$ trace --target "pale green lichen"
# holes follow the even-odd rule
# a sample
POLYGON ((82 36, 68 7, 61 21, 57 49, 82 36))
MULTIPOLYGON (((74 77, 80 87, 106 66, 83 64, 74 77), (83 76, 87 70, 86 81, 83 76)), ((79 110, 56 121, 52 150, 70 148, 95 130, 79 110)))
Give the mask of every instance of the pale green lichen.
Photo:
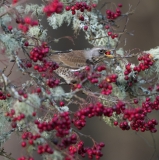
POLYGON ((7 117, 5 117, 3 112, 1 112, 0 115, 0 146, 5 142, 7 141, 5 140, 8 140, 11 134, 11 132, 8 132, 9 128, 9 123, 7 117))
POLYGON ((28 121, 30 121, 30 119, 28 119, 32 116, 32 112, 33 113, 35 108, 39 108, 41 104, 41 101, 38 95, 34 94, 28 94, 28 97, 26 101, 22 102, 16 101, 13 106, 13 107, 15 110, 17 115, 21 114, 19 113, 24 113, 28 121))
POLYGON ((34 16, 38 14, 38 15, 42 15, 45 13, 43 11, 44 5, 40 5, 42 6, 35 4, 29 4, 31 5, 27 4, 25 7, 25 14, 31 13, 31 16, 34 16))
POLYGON ((81 28, 78 26, 80 26, 80 22, 79 19, 78 19, 75 17, 73 17, 72 22, 72 28, 74 32, 75 35, 78 35, 81 28))
POLYGON ((156 47, 151 49, 147 51, 144 51, 144 53, 148 53, 151 54, 154 60, 158 60, 159 58, 159 46, 156 47))
MULTIPOLYGON (((11 18, 9 14, 5 14, 4 16, 0 17, 0 25, 1 23, 5 24, 9 22, 11 22, 12 19, 11 18)), ((6 12, 6 8, 4 7, 0 7, 0 15, 6 12)))
POLYGON ((5 112, 8 111, 12 104, 12 101, 8 99, 6 100, 0 100, 0 107, 1 111, 5 112))
POLYGON ((63 160, 64 157, 62 155, 59 151, 55 150, 54 149, 54 153, 50 155, 43 155, 43 160, 63 160))
POLYGON ((60 86, 56 86, 58 87, 52 88, 50 90, 55 100, 62 100, 62 95, 66 94, 65 93, 64 89, 60 86))
POLYGON ((3 133, 7 130, 5 129, 8 129, 8 121, 6 117, 5 117, 3 112, 1 112, 0 115, 0 135, 5 134, 3 133))
POLYGON ((144 51, 144 53, 148 53, 151 54, 152 57, 155 62, 154 61, 154 66, 153 66, 148 70, 149 76, 152 76, 154 73, 155 71, 158 75, 159 73, 159 46, 156 47, 151 49, 147 51, 144 51))
POLYGON ((121 115, 117 115, 116 113, 112 113, 114 114, 110 117, 103 116, 102 118, 105 123, 112 127, 116 127, 114 125, 114 121, 118 121, 122 120, 122 115, 120 114, 121 115))
POLYGON ((47 20, 50 26, 54 29, 56 29, 60 27, 65 23, 69 26, 72 20, 72 15, 70 11, 68 12, 64 12, 60 14, 56 14, 56 13, 51 15, 51 16, 47 18, 47 20))
POLYGON ((124 85, 120 85, 118 86, 114 84, 112 84, 113 87, 112 94, 119 98, 120 100, 124 100, 126 97, 125 86, 124 85))
POLYGON ((15 39, 12 34, 0 34, 0 41, 6 48, 6 52, 8 55, 9 56, 10 55, 12 51, 16 51, 17 49, 17 52, 20 47, 18 42, 16 41, 15 40, 15 39))
POLYGON ((43 41, 46 40, 47 36, 47 31, 45 28, 44 30, 42 29, 38 26, 33 26, 35 27, 29 27, 29 29, 27 33, 27 34, 29 37, 33 37, 33 39, 30 39, 28 40, 29 44, 35 44, 36 42, 34 38, 39 39, 43 41))

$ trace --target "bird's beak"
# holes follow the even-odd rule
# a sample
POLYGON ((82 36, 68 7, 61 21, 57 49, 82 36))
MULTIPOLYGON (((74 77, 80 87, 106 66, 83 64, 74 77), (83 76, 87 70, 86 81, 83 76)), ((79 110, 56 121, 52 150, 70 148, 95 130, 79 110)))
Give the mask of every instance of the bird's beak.
POLYGON ((110 50, 106 50, 105 53, 105 55, 111 55, 111 51, 110 50))
POLYGON ((105 56, 108 58, 115 58, 113 57, 115 56, 111 55, 111 51, 110 50, 106 50, 105 52, 105 56))

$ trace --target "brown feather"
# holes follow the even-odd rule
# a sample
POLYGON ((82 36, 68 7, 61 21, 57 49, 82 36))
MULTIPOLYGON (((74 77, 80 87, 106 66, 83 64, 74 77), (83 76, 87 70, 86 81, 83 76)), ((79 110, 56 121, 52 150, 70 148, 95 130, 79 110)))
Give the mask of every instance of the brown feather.
POLYGON ((77 68, 82 67, 86 65, 86 60, 83 54, 85 52, 82 50, 75 50, 77 51, 73 51, 68 53, 61 53, 56 55, 52 55, 50 58, 54 61, 57 62, 60 66, 64 66, 72 68, 77 68))
POLYGON ((52 55, 50 56, 51 60, 52 60, 58 64, 60 65, 61 64, 62 66, 62 63, 59 58, 59 55, 57 54, 52 55))

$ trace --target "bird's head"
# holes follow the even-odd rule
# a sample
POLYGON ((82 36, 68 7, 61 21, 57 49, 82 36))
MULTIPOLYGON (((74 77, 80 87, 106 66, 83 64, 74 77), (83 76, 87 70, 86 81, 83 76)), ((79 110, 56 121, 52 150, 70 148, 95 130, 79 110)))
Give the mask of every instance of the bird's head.
POLYGON ((101 57, 102 58, 103 57, 104 58, 111 54, 111 50, 107 49, 109 48, 103 47, 95 47, 90 50, 86 51, 85 50, 85 55, 83 55, 87 58, 86 59, 91 61, 92 59, 96 59, 97 57, 97 59, 101 57))

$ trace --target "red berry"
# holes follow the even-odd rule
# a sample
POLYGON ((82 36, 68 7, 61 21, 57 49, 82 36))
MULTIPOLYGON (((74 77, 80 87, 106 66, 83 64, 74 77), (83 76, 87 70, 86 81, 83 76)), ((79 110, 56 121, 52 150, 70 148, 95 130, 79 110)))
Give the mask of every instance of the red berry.
POLYGON ((84 16, 82 15, 80 15, 79 20, 84 21, 84 16))
POLYGON ((34 112, 33 111, 32 116, 36 116, 36 112, 34 112))
POLYGON ((97 4, 92 4, 92 7, 95 8, 96 8, 97 4))
POLYGON ((16 122, 12 122, 11 124, 12 128, 16 128, 17 127, 17 123, 16 122))
POLYGON ((105 27, 105 29, 109 29, 110 28, 107 24, 105 27))
POLYGON ((89 26, 84 26, 84 30, 87 31, 88 27, 89 26))
POLYGON ((66 6, 65 10, 66 8, 66 11, 68 11, 72 8, 70 6, 66 6))
POLYGON ((25 43, 24 41, 24 46, 27 46, 25 47, 29 46, 29 44, 27 40, 25 43))
POLYGON ((61 100, 60 105, 61 107, 65 105, 66 104, 62 101, 61 100))
POLYGON ((109 15, 111 15, 111 11, 110 10, 106 10, 106 14, 109 15))
POLYGON ((37 93, 41 93, 41 88, 39 87, 37 87, 36 90, 37 93))
POLYGON ((24 147, 26 147, 26 142, 24 140, 22 143, 21 141, 21 146, 24 147))
POLYGON ((114 125, 117 126, 118 124, 118 122, 116 121, 114 121, 114 125))
POLYGON ((122 4, 118 4, 118 7, 122 7, 122 4))
POLYGON ((29 141, 30 146, 31 145, 35 144, 34 143, 34 142, 31 138, 29 141))
POLYGON ((8 28, 10 31, 14 28, 12 26, 8 26, 8 28))
POLYGON ((112 32, 108 32, 108 36, 111 36, 112 34, 112 32))

